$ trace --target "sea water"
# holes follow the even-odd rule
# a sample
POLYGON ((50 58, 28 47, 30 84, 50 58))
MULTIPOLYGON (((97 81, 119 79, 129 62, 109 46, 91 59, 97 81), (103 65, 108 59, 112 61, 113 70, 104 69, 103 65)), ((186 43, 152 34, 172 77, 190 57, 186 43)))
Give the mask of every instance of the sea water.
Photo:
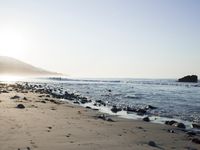
MULTIPOLYGON (((200 123, 200 83, 181 83, 171 79, 133 79, 83 79, 49 78, 44 78, 46 79, 36 80, 44 83, 51 87, 63 89, 63 91, 67 91, 71 93, 75 93, 84 96, 93 101, 100 100, 104 101, 108 105, 104 108, 98 108, 104 112, 106 111, 110 113, 109 108, 115 105, 121 107, 127 107, 127 106, 139 108, 145 108, 148 104, 158 108, 150 111, 148 113, 149 116, 160 118, 171 118, 188 122, 195 122, 200 123)), ((127 118, 135 118, 135 114, 130 114, 123 112, 117 113, 127 118)), ((92 103, 85 105, 92 105, 92 103)))

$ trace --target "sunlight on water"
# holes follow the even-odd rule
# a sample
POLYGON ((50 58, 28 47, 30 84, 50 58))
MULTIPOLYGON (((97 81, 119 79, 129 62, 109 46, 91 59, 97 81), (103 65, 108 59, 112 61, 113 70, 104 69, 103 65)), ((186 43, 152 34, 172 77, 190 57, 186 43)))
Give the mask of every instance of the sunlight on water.
POLYGON ((15 76, 3 75, 5 76, 0 76, 0 81, 7 82, 11 82, 18 81, 23 79, 23 77, 15 76))

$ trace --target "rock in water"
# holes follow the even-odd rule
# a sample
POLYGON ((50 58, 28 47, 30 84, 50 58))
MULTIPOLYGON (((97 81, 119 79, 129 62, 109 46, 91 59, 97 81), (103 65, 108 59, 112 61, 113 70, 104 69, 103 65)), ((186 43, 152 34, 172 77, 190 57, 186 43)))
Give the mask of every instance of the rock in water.
POLYGON ((117 108, 117 106, 113 106, 111 109, 111 110, 113 113, 117 113, 118 112, 123 110, 121 108, 117 108))
POLYGON ((150 121, 149 117, 145 117, 144 119, 143 117, 143 121, 150 122, 150 121))
POLYGON ((198 81, 198 76, 196 75, 190 75, 192 76, 189 75, 187 76, 186 76, 182 78, 178 79, 178 82, 192 82, 197 83, 198 81))
POLYGON ((153 141, 149 141, 148 145, 154 147, 156 147, 156 143, 153 141))
POLYGON ((197 124, 193 123, 192 126, 193 128, 200 129, 200 124, 197 124))

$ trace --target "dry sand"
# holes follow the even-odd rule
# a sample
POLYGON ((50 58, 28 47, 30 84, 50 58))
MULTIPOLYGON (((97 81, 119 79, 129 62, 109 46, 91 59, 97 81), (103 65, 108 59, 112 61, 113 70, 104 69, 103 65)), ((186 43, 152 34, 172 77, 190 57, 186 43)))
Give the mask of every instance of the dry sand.
MULTIPOLYGON (((191 150, 200 150, 200 145, 190 141, 191 137, 188 137, 186 133, 170 126, 150 123, 142 121, 134 120, 122 119, 115 117, 111 118, 116 122, 105 121, 96 117, 100 114, 99 112, 70 104, 66 102, 58 104, 46 100, 51 98, 41 97, 41 94, 31 93, 32 92, 24 93, 16 92, 16 90, 10 88, 9 93, 0 93, 0 100, 0 150, 80 150, 154 150, 166 150, 175 149, 182 150, 186 149, 191 150), (16 108, 17 104, 23 104, 26 109, 20 109, 16 108), (148 141, 153 141, 156 143, 156 147, 150 146, 148 141), (20 96, 19 100, 10 98, 16 95, 20 96), (169 133, 167 129, 173 129, 176 133, 169 133), (28 99, 23 100, 24 96, 28 99)), ((7 89, 9 88, 0 86, 0 90, 7 89)))

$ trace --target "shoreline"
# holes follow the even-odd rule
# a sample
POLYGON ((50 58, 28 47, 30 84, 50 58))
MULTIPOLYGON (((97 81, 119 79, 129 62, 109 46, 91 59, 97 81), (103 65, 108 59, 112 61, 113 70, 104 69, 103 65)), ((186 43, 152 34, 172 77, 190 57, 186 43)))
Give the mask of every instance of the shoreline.
POLYGON ((68 102, 64 102, 40 90, 36 92, 33 87, 31 88, 24 87, 20 85, 14 84, 7 85, 5 84, 0 84, 1 89, 0 98, 0 114, 1 132, 4 136, 0 138, 1 147, 5 150, 18 149, 22 150, 27 149, 45 149, 43 150, 52 149, 97 149, 165 149, 200 149, 200 144, 195 143, 195 139, 200 139, 200 134, 193 135, 177 127, 136 120, 120 118, 116 116, 107 115, 94 110, 71 104, 68 102), (22 109, 16 108, 17 104, 22 104, 26 108, 22 109))
MULTIPOLYGON (((177 123, 183 123, 185 127, 184 129, 188 130, 189 131, 199 132, 200 134, 200 127, 198 128, 194 128, 192 124, 200 126, 199 122, 196 122, 184 120, 176 118, 170 117, 159 116, 151 114, 151 111, 159 108, 151 105, 147 105, 147 104, 142 107, 138 107, 132 106, 131 107, 127 106, 126 107, 122 106, 110 105, 101 100, 96 100, 88 99, 88 97, 83 96, 79 94, 78 95, 74 92, 70 92, 70 93, 66 91, 60 87, 57 87, 49 86, 48 83, 36 83, 38 82, 34 83, 36 84, 29 82, 24 86, 30 86, 36 90, 40 90, 41 87, 43 87, 46 93, 51 95, 56 98, 63 99, 64 101, 68 101, 69 103, 82 106, 86 108, 89 108, 97 110, 97 108, 100 112, 105 113, 123 118, 130 119, 138 120, 142 120, 146 117, 148 117, 150 122, 162 124, 166 124, 166 122, 170 121, 174 121, 177 123)), ((27 82, 23 82, 22 81, 22 86, 23 84, 27 82)))

